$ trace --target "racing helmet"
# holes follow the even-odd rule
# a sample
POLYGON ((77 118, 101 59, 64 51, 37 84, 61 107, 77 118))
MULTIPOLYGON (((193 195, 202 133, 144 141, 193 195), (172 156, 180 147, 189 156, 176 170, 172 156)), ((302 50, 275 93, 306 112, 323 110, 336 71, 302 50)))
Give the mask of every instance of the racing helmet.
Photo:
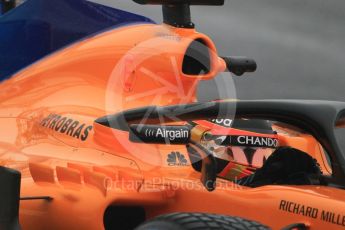
POLYGON ((240 179, 255 172, 255 170, 262 167, 266 160, 275 150, 279 145, 277 133, 273 130, 270 122, 265 120, 245 119, 237 119, 233 120, 229 119, 213 119, 211 120, 203 120, 194 122, 195 125, 206 127, 208 131, 201 140, 200 143, 213 154, 217 161, 218 172, 218 176, 226 179, 233 180, 240 179))

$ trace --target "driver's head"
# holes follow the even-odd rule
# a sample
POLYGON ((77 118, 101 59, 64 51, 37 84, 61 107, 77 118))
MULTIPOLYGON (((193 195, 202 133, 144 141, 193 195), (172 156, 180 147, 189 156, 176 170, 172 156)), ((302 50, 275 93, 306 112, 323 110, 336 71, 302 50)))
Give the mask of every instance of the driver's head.
POLYGON ((234 120, 226 119, 215 119, 207 121, 205 120, 194 122, 197 124, 209 128, 209 135, 207 135, 202 139, 201 144, 213 153, 220 163, 218 167, 223 167, 220 172, 219 176, 229 179, 239 179, 244 176, 246 176, 262 166, 265 161, 273 152, 278 146, 278 138, 276 132, 273 131, 270 122, 263 120, 256 120, 238 119, 234 120))

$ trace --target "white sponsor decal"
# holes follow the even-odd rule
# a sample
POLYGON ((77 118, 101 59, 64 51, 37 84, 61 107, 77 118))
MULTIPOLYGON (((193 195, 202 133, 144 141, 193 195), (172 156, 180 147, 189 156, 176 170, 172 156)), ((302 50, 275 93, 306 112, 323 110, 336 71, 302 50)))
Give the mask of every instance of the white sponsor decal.
POLYGON ((264 137, 246 136, 238 136, 237 138, 237 142, 244 145, 253 145, 262 146, 273 147, 277 147, 278 145, 278 140, 273 138, 264 137))
POLYGON ((231 119, 212 119, 211 121, 216 124, 217 124, 227 127, 231 127, 232 121, 231 119))
MULTIPOLYGON (((168 130, 164 128, 158 128, 156 131, 155 136, 156 138, 160 138, 169 139, 170 141, 174 141, 175 139, 182 138, 188 138, 189 136, 189 131, 184 129, 176 130, 168 130)), ((153 130, 150 132, 146 133, 147 136, 152 136, 154 135, 154 131, 153 130)))

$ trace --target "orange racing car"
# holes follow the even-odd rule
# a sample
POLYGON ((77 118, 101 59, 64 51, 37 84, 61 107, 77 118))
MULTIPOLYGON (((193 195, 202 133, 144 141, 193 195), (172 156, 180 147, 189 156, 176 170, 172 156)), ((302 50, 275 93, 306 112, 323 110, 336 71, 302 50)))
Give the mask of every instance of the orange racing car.
POLYGON ((0 229, 7 229, 82 229, 256 229, 340 229, 345 227, 345 156, 342 144, 345 102, 264 100, 258 101, 218 100, 207 102, 197 102, 197 86, 200 81, 209 80, 224 72, 239 75, 256 70, 256 61, 242 57, 220 57, 213 42, 207 35, 197 32, 190 16, 190 5, 222 5, 225 0, 134 0, 141 4, 163 4, 164 24, 159 25, 149 22, 132 24, 105 31, 84 39, 57 51, 14 74, 0 85, 1 120, 0 153, 0 182, 0 229))

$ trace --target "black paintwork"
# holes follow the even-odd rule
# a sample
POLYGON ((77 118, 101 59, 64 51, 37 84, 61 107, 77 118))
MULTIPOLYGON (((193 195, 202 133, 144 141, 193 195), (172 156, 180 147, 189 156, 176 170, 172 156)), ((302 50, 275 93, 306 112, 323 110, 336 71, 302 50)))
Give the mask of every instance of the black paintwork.
POLYGON ((137 125, 133 124, 135 125, 130 125, 130 127, 129 138, 131 142, 142 143, 165 144, 188 144, 190 141, 190 127, 188 126, 173 126, 151 125, 137 125), (169 132, 175 132, 184 131, 188 132, 188 135, 178 137, 174 137, 174 139, 169 139, 169 137, 158 135, 157 134, 158 129, 165 130, 169 132))
POLYGON ((227 66, 227 70, 237 76, 241 76, 245 73, 250 72, 255 72, 257 68, 256 60, 245 57, 222 57, 225 62, 227 66))
POLYGON ((13 230, 19 230, 20 228, 18 216, 19 214, 19 207, 20 187, 21 175, 18 171, 0 166, 0 229, 13 230))

